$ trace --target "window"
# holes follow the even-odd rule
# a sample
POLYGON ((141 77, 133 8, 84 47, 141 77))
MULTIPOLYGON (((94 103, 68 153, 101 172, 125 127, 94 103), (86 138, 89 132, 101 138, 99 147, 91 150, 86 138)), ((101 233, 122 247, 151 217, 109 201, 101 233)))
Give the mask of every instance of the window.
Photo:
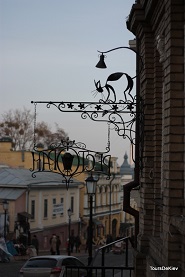
POLYGON ((100 187, 100 206, 104 205, 103 204, 103 189, 104 188, 100 187))
POLYGON ((35 219, 35 200, 31 200, 31 218, 34 219, 35 219))
MULTIPOLYGON (((56 203, 56 198, 53 198, 53 208, 56 203)), ((51 214, 55 217, 56 217, 56 214, 55 213, 51 214)))
POLYGON ((74 197, 71 197, 71 210, 73 214, 74 211, 74 197))
MULTIPOLYGON (((65 266, 71 266, 84 267, 84 264, 80 261, 76 259, 71 257, 72 258, 66 258, 62 261, 62 265, 65 266)), ((82 276, 81 274, 80 276, 82 276)))
POLYGON ((63 215, 63 211, 64 203, 64 199, 62 197, 60 203, 61 201, 61 211, 62 209, 61 215, 63 215))
POLYGON ((32 261, 28 261, 28 262, 25 266, 25 268, 39 268, 37 267, 46 268, 51 268, 56 267, 57 261, 56 259, 44 258, 37 258, 35 259, 30 260, 32 261))
POLYGON ((47 218, 48 216, 48 200, 46 199, 44 199, 44 218, 47 218))

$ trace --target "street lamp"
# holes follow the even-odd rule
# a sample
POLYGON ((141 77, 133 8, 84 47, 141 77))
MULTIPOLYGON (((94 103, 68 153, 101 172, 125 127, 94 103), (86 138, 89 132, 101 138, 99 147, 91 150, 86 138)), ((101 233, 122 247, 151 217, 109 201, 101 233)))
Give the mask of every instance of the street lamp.
POLYGON ((7 213, 9 206, 9 202, 8 204, 7 200, 4 200, 3 202, 4 216, 4 237, 6 241, 6 230, 7 224, 6 223, 7 213))
POLYGON ((71 254, 71 248, 70 239, 70 235, 71 221, 72 210, 69 208, 68 211, 69 222, 68 227, 68 234, 69 238, 68 243, 68 256, 72 255, 71 254))
POLYGON ((90 201, 90 216, 89 220, 88 237, 88 255, 89 253, 88 261, 88 265, 90 265, 92 260, 92 252, 93 234, 93 229, 92 214, 92 210, 93 196, 96 192, 96 190, 97 180, 94 179, 92 175, 85 180, 86 182, 87 193, 89 197, 90 201))
POLYGON ((136 54, 138 59, 140 59, 141 65, 142 65, 141 68, 140 72, 137 72, 137 74, 134 78, 133 76, 132 79, 136 78, 139 73, 141 72, 143 65, 142 57, 139 54, 136 50, 130 47, 120 46, 122 47, 117 47, 109 50, 107 51, 99 51, 98 49, 98 51, 101 55, 99 56, 100 58, 99 62, 96 65, 97 68, 103 69, 107 68, 106 64, 105 63, 104 58, 107 56, 103 55, 113 51, 121 49, 127 49, 135 53, 136 54))

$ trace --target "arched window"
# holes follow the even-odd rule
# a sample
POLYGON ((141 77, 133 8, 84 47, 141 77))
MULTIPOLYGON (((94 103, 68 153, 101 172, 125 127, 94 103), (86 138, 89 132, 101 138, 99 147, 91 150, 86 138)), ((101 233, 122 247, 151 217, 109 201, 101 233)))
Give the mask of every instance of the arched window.
POLYGON ((106 200, 106 205, 109 205, 110 203, 110 186, 106 186, 105 190, 106 200))
POLYGON ((102 205, 105 206, 106 204, 106 187, 102 186, 102 205))
POLYGON ((103 199, 102 192, 102 185, 100 188, 100 195, 99 193, 100 197, 100 206, 102 206, 103 199))
POLYGON ((101 190, 99 186, 97 186, 96 195, 96 203, 97 207, 101 205, 101 190))

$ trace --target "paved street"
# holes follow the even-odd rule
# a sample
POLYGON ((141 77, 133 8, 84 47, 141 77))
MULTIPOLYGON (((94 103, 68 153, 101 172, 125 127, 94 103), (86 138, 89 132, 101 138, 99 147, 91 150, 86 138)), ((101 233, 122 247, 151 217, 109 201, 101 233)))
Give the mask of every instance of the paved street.
MULTIPOLYGON (((15 260, 8 263, 0 263, 0 276, 3 277, 18 277, 19 275, 19 271, 24 263, 26 262, 24 261, 15 261, 15 260)), ((125 254, 120 255, 116 255, 110 252, 105 254, 105 266, 124 266, 125 264, 125 254)), ((87 265, 87 263, 88 255, 85 253, 78 253, 80 254, 73 253, 73 255, 77 257, 86 265, 87 265)), ((101 254, 98 254, 95 260, 94 265, 96 266, 100 266, 101 264, 101 254)), ((129 266, 132 266, 131 262, 131 258, 129 258, 129 266)), ((124 277, 126 276, 126 277, 130 275, 124 273, 124 277)), ((118 277, 121 275, 117 274, 114 276, 118 277)), ((106 276, 107 277, 108 277, 107 273, 106 276)))

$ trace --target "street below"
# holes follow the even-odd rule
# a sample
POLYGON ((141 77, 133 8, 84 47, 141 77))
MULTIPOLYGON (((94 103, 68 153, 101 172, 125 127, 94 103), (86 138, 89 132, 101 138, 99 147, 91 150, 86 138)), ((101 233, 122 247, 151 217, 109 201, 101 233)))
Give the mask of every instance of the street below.
MULTIPOLYGON (((14 260, 9 263, 0 263, 0 276, 3 277, 19 277, 19 271, 24 264, 26 262, 22 260, 20 261, 16 261, 14 260)), ((125 266, 125 253, 118 255, 114 254, 111 252, 105 254, 105 266, 125 266)), ((88 257, 87 253, 77 253, 79 254, 73 253, 74 256, 78 257, 79 261, 80 259, 86 266, 88 263, 88 257)), ((101 260, 102 256, 101 253, 99 253, 96 258, 94 264, 94 266, 101 266, 101 260)), ((131 257, 130 252, 129 254, 129 258, 128 265, 131 266, 132 266, 131 257)), ((106 277, 109 277, 107 274, 106 277)), ((124 275, 127 276, 127 275, 128 274, 124 275)))

